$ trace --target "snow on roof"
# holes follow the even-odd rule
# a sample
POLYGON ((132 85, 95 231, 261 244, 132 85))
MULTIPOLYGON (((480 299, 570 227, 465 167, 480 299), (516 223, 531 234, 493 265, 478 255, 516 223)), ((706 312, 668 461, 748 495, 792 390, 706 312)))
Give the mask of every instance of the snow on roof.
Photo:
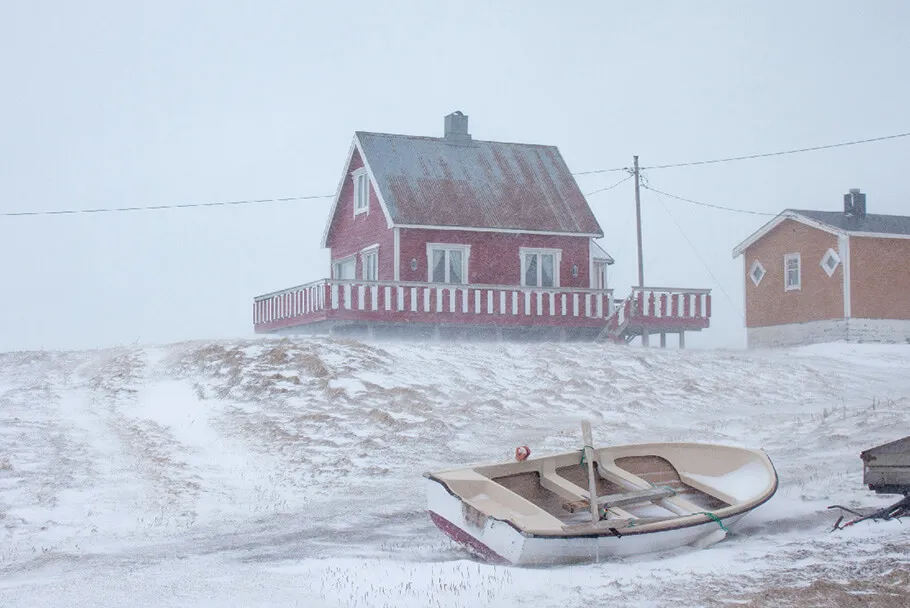
POLYGON ((552 146, 472 140, 455 142, 440 138, 357 132, 356 137, 393 223, 401 226, 464 227, 602 236, 603 232, 557 148, 552 146))

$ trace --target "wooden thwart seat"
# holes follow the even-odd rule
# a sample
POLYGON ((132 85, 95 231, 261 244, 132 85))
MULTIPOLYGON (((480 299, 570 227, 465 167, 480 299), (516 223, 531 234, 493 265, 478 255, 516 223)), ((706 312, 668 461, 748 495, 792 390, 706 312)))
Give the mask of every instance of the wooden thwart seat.
MULTIPOLYGON (((674 496, 676 493, 672 488, 666 487, 654 487, 636 491, 602 496, 597 498, 597 502, 598 506, 606 509, 625 506, 658 500, 674 496)), ((572 513, 579 511, 588 509, 591 503, 586 499, 569 502, 564 503, 563 508, 572 513)))

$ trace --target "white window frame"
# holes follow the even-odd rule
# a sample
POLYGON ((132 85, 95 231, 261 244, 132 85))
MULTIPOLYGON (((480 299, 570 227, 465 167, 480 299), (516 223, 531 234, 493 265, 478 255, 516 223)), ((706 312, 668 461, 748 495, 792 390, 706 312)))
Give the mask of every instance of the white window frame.
POLYGON ((756 287, 759 286, 762 280, 766 274, 766 270, 759 260, 755 259, 750 267, 749 276, 756 287), (755 275, 756 270, 761 270, 761 275, 756 281, 755 275))
POLYGON ((366 281, 378 281, 379 269, 379 244, 375 244, 360 250, 361 262, 361 270, 362 279, 366 281), (369 275, 371 270, 375 271, 372 279, 369 275), (373 263, 372 269, 370 261, 372 257, 373 263))
POLYGON ((594 258, 592 261, 592 274, 591 287, 594 289, 608 289, 608 267, 609 265, 606 259, 594 258), (603 285, 598 287, 598 283, 602 280, 603 285))
POLYGON ((559 288, 561 284, 560 277, 561 257, 562 249, 536 248, 531 248, 519 247, 520 265, 520 285, 524 287, 532 287, 542 289, 552 289, 559 288), (526 285, 526 255, 539 255, 541 254, 549 254, 554 256, 554 285, 551 287, 543 287, 540 285, 542 277, 542 268, 538 256, 537 273, 537 285, 531 286, 526 285))
POLYGON ((443 284, 450 284, 450 276, 449 251, 456 250, 461 251, 462 255, 462 274, 463 282, 457 284, 469 284, 469 262, 471 246, 463 244, 439 243, 427 243, 426 247, 427 251, 427 283, 433 283, 433 251, 437 250, 441 250, 445 251, 445 280, 443 284))
POLYGON ((834 249, 829 248, 823 256, 819 264, 829 277, 833 276, 833 275, 841 261, 840 257, 834 249), (828 266, 826 262, 829 258, 835 261, 833 268, 828 266))
POLYGON ((785 291, 800 290, 801 288, 801 253, 791 253, 784 256, 784 287, 785 291), (789 274, 788 267, 790 260, 796 260, 797 266, 797 282, 794 286, 789 284, 789 274))
POLYGON ((354 189, 353 204, 355 216, 364 213, 369 214, 369 210, 370 182, 368 174, 364 166, 352 172, 352 177, 354 189))
POLYGON ((332 278, 336 280, 340 280, 339 272, 341 265, 345 264, 349 262, 353 264, 354 268, 351 279, 343 279, 346 280, 351 280, 356 279, 356 261, 357 257, 355 253, 351 255, 336 259, 332 261, 332 278))

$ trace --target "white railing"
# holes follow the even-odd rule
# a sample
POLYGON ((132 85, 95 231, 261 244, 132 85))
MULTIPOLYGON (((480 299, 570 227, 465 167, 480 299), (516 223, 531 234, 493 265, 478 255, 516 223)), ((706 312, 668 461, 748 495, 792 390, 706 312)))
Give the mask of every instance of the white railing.
POLYGON ((517 318, 524 317, 568 317, 606 320, 613 311, 612 290, 569 288, 545 288, 473 284, 463 285, 430 283, 339 280, 322 280, 316 282, 259 296, 254 299, 254 325, 274 324, 294 318, 306 323, 307 318, 324 318, 339 311, 359 311, 394 320, 395 314, 408 320, 441 321, 453 315, 481 315, 517 318))
POLYGON ((629 323, 635 322, 643 325, 658 320, 670 321, 705 320, 711 317, 711 289, 696 289, 653 287, 635 287, 627 299, 615 301, 615 309, 613 315, 608 319, 606 331, 619 336, 629 323))
POLYGON ((642 317, 667 318, 689 318, 710 317, 711 300, 710 289, 699 289, 656 287, 635 287, 628 300, 633 302, 633 314, 642 317))

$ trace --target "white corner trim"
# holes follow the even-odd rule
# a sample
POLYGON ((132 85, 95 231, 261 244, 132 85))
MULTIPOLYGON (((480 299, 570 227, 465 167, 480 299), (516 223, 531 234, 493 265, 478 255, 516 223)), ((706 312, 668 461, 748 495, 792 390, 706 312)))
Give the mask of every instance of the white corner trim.
POLYGON ((784 254, 784 287, 785 291, 792 291, 801 289, 802 270, 801 265, 801 255, 798 251, 797 253, 784 254), (794 259, 797 261, 798 277, 798 281, 796 285, 788 285, 788 262, 794 259))
MULTIPOLYGON (((761 282, 766 274, 766 270, 759 260, 755 259, 750 267, 748 275, 756 287, 760 285, 761 282), (758 279, 755 278, 756 270, 760 270, 761 272, 758 279)), ((743 263, 745 266, 745 257, 743 263)))
POLYGON ((787 210, 782 212, 769 221, 734 248, 731 256, 735 258, 744 253, 746 249, 763 237, 786 220, 790 219, 810 227, 839 236, 845 233, 834 227, 812 219, 792 211, 787 210))
MULTIPOLYGON (((744 325, 748 326, 748 311, 747 313, 748 299, 747 288, 744 282, 743 287, 742 297, 743 313, 743 321, 744 325)), ((742 258, 742 271, 745 276, 746 273, 746 259, 744 255, 742 258)))
POLYGON ((843 235, 838 238, 839 256, 843 265, 842 271, 844 310, 844 318, 850 319, 852 315, 851 290, 850 244, 850 240, 848 235, 843 235))
POLYGON ((393 262, 394 266, 393 271, 393 280, 397 282, 400 278, 401 251, 400 250, 400 229, 397 227, 393 227, 393 262))
POLYGON ((594 240, 592 237, 589 241, 588 254, 589 252, 589 288, 593 289, 595 287, 594 266, 594 240))
POLYGON ((829 248, 822 257, 819 263, 821 267, 829 278, 833 275, 841 261, 841 257, 833 249, 829 248), (833 267, 826 262, 830 259, 834 261, 833 267))

